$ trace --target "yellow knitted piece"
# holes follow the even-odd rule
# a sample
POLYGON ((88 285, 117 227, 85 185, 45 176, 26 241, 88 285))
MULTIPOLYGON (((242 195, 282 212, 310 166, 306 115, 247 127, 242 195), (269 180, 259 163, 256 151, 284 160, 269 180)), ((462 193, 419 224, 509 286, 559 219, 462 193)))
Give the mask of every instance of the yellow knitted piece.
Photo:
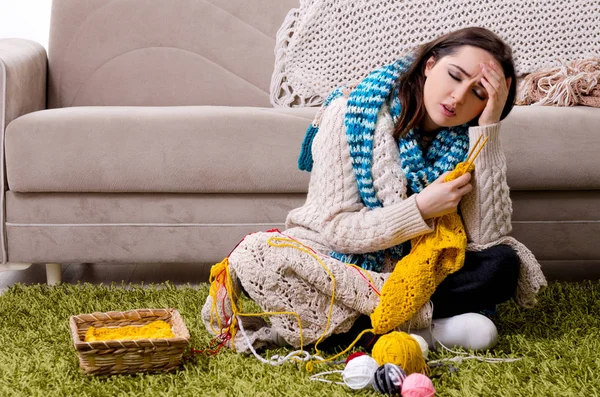
POLYGON ((92 326, 87 330, 84 340, 86 342, 114 340, 134 340, 145 339, 168 338, 173 338, 174 336, 170 326, 166 321, 158 320, 143 326, 108 327, 96 328, 92 326))
MULTIPOLYGON (((424 304, 428 301, 438 285, 450 274, 460 269, 464 263, 467 240, 463 223, 458 213, 451 213, 435 219, 435 226, 433 232, 412 240, 412 251, 399 261, 394 270, 382 288, 379 304, 370 316, 376 334, 384 334, 396 328, 412 318, 424 304)), ((458 163, 456 168, 445 178, 445 182, 453 180, 474 168, 471 163, 458 163)))

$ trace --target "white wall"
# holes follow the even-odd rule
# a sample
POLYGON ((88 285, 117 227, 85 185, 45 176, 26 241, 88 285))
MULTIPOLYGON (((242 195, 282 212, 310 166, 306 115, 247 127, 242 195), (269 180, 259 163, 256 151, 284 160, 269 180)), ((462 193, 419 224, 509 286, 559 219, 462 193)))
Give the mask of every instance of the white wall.
POLYGON ((48 49, 48 41, 51 5, 51 0, 0 0, 0 38, 4 38, 15 37, 29 39, 38 42, 48 49))

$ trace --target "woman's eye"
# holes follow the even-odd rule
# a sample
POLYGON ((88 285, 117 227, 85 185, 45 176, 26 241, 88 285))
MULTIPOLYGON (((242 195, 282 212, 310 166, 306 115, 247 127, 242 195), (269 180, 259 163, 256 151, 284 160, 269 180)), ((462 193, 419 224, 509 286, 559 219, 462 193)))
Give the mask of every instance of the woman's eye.
POLYGON ((483 95, 478 92, 480 91, 474 90, 473 91, 473 92, 477 98, 478 98, 483 101, 484 100, 486 99, 483 95))
POLYGON ((449 73, 450 77, 457 81, 460 81, 460 79, 455 75, 449 72, 448 75, 449 73))
MULTIPOLYGON (((473 90, 474 95, 479 99, 483 101, 484 100, 486 99, 485 95, 481 94, 478 90, 473 90)), ((456 81, 460 82, 461 80, 459 77, 451 72, 448 72, 449 76, 456 81)))

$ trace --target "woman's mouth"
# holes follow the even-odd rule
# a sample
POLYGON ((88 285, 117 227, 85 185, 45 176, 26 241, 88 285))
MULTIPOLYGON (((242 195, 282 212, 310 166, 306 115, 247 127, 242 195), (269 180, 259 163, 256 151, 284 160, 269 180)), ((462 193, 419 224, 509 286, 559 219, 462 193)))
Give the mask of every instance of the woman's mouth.
POLYGON ((441 110, 444 116, 450 118, 456 116, 455 109, 442 104, 441 105, 441 110))

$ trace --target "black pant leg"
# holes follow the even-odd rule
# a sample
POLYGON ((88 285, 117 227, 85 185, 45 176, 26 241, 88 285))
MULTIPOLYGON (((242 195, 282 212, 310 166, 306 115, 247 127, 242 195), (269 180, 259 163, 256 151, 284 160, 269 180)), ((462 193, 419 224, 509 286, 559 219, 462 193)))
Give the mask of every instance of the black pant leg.
POLYGON ((431 298, 434 306, 433 318, 443 318, 470 312, 477 312, 492 309, 498 304, 510 299, 514 294, 517 284, 520 265, 520 259, 514 250, 506 245, 498 245, 479 252, 466 252, 464 266, 458 271, 450 275, 440 284, 431 298))

